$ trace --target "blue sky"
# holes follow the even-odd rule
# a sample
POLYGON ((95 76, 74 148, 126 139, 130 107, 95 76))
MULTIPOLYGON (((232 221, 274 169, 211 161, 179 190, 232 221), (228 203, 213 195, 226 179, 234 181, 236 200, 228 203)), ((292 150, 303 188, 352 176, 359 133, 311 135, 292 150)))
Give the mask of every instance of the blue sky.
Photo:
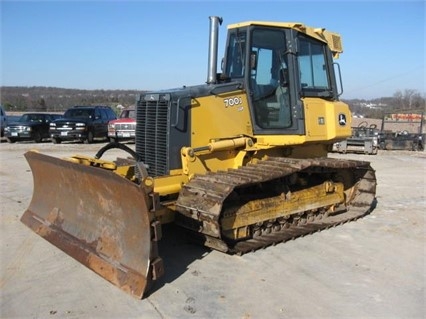
POLYGON ((85 89, 126 89, 157 90, 204 83, 207 78, 209 15, 222 16, 224 22, 220 28, 219 62, 223 54, 227 24, 251 20, 301 22, 313 27, 323 27, 342 35, 344 52, 338 61, 341 67, 344 87, 343 98, 362 98, 369 99, 392 95, 398 90, 413 89, 425 96, 425 26, 426 2, 409 0, 401 1, 187 1, 8 1, 0 0, 1 19, 1 77, 0 82, 2 86, 48 86, 85 89))

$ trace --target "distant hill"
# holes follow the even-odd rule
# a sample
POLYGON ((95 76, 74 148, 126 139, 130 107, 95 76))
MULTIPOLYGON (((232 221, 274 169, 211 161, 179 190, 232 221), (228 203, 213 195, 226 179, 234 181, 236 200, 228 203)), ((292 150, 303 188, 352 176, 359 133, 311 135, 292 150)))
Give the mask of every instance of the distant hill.
MULTIPOLYGON (((68 108, 75 105, 92 105, 96 104, 107 105, 114 107, 121 105, 125 107, 135 104, 136 98, 144 90, 93 90, 71 89, 52 87, 41 87, 37 86, 29 87, 7 86, 1 86, 0 91, 1 103, 4 107, 6 111, 15 112, 35 111, 62 112, 68 108)), ((406 90, 403 92, 397 91, 393 97, 386 97, 370 100, 358 99, 344 100, 350 107, 352 112, 358 116, 381 119, 384 113, 397 109, 404 110, 412 109, 425 111, 425 98, 420 95, 417 91, 411 90, 406 90)))
POLYGON ((130 90, 92 90, 70 89, 51 87, 13 87, 1 86, 1 103, 7 111, 44 111, 59 112, 64 111, 68 108, 75 105, 92 105, 96 104, 114 106, 120 105, 127 106, 135 104, 137 95, 144 91, 130 90))

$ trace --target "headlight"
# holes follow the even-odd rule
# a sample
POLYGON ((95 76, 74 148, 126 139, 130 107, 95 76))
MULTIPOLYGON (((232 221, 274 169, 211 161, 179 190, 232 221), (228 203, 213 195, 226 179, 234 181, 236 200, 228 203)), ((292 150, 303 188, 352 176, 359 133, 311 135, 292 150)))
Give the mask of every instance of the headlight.
POLYGON ((11 129, 9 127, 5 127, 4 130, 5 131, 9 131, 11 129))
POLYGON ((79 131, 85 131, 86 129, 86 123, 75 123, 75 129, 79 131))
POLYGON ((56 127, 56 123, 50 123, 50 127, 53 128, 51 127, 56 127))
POLYGON ((78 130, 85 130, 86 128, 86 124, 84 123, 76 123, 75 125, 75 129, 78 130))
POLYGON ((108 124, 108 128, 111 129, 115 129, 115 125, 113 124, 108 124))
POLYGON ((32 130, 32 128, 30 127, 23 127, 24 132, 25 131, 29 131, 28 132, 32 130))

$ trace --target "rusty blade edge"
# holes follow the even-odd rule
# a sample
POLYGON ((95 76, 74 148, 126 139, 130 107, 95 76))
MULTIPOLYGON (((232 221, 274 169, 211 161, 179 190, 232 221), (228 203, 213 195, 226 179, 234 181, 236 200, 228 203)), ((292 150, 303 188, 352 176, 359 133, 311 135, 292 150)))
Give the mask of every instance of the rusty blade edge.
POLYGON ((26 210, 21 218, 21 222, 49 242, 94 272, 127 293, 128 293, 136 298, 141 299, 148 285, 148 279, 143 275, 121 264, 118 266, 103 258, 89 247, 71 235, 56 227, 49 227, 49 221, 41 222, 41 218, 28 209, 26 210))

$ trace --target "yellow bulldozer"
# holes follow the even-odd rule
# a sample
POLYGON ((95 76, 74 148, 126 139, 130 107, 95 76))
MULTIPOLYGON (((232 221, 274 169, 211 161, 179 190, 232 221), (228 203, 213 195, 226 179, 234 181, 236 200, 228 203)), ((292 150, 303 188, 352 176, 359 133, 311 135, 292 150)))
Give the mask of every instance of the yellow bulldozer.
POLYGON ((78 156, 60 159, 29 150, 25 156, 32 170, 34 182, 33 196, 29 206, 21 218, 22 222, 44 238, 107 280, 137 298, 142 298, 153 284, 165 271, 158 246, 163 224, 174 223, 182 227, 197 241, 206 246, 230 254, 241 254, 357 219, 369 213, 374 208, 376 188, 375 172, 368 162, 328 158, 333 143, 351 137, 351 114, 348 106, 339 100, 342 88, 339 66, 334 61, 343 50, 340 35, 321 28, 313 28, 300 23, 248 21, 229 25, 225 53, 221 65, 221 73, 217 72, 218 33, 222 18, 211 16, 210 23, 207 82, 201 85, 141 93, 136 100, 136 138, 134 150, 120 143, 106 144, 94 157, 78 156), (120 148, 128 156, 112 161, 103 160, 102 155, 111 148, 120 148))

